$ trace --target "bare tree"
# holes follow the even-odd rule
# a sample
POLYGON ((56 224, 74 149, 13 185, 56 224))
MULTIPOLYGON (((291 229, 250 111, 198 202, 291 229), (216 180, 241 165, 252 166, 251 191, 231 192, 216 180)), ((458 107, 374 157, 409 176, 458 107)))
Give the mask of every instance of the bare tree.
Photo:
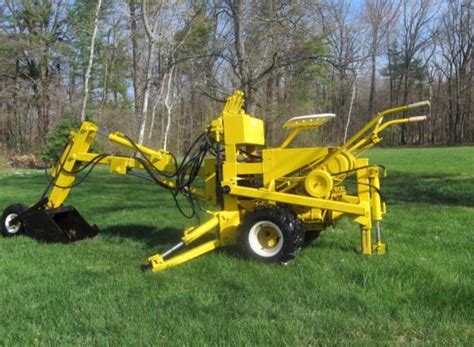
MULTIPOLYGON (((256 95, 259 89, 274 72, 290 67, 305 61, 309 63, 321 59, 322 53, 304 47, 307 42, 313 40, 314 47, 319 38, 317 32, 306 31, 306 14, 303 8, 295 4, 290 5, 285 1, 274 1, 248 2, 241 0, 225 0, 221 11, 230 22, 225 44, 220 53, 222 58, 228 65, 232 72, 230 80, 232 86, 243 90, 246 95, 246 111, 254 113, 257 105, 256 100, 256 95), (279 36, 278 43, 268 44, 268 32, 273 32, 274 37, 279 36)), ((224 81, 223 86, 229 81, 224 81)))
MULTIPOLYGON (((436 14, 433 7, 434 3, 433 0, 403 0, 402 4, 403 8, 402 15, 401 38, 400 44, 402 51, 402 77, 397 88, 399 92, 403 80, 403 95, 402 104, 408 104, 410 69, 417 54, 419 53, 432 43, 435 33, 434 18, 436 14)), ((407 133, 406 126, 402 124, 401 133, 401 144, 407 144, 407 139, 406 135, 407 133)))
POLYGON ((149 100, 152 76, 152 72, 155 50, 155 46, 157 42, 159 33, 158 30, 158 26, 160 22, 158 16, 162 6, 162 1, 155 4, 152 15, 153 21, 150 26, 150 13, 148 13, 147 4, 147 0, 142 0, 142 18, 147 38, 147 57, 145 65, 145 80, 143 86, 143 97, 138 141, 139 144, 143 144, 145 136, 145 131, 147 123, 148 105, 149 100))
POLYGON ((130 17, 130 31, 131 33, 130 37, 132 48, 132 74, 134 97, 134 110, 135 118, 140 119, 140 99, 139 66, 140 57, 141 55, 139 51, 138 38, 139 32, 137 22, 137 0, 129 0, 128 4, 130 17))
POLYGON ((370 86, 368 106, 368 113, 373 114, 376 107, 376 72, 377 64, 376 60, 380 53, 381 42, 386 38, 387 32, 392 29, 393 24, 397 17, 400 3, 396 4, 391 0, 365 0, 365 16, 369 26, 370 46, 370 82, 370 86))
MULTIPOLYGON (((186 23, 188 14, 186 3, 179 1, 155 3, 152 13, 148 13, 147 6, 147 0, 142 0, 142 17, 147 39, 147 57, 145 65, 145 80, 143 84, 142 99, 142 107, 139 131, 139 137, 138 141, 141 145, 144 141, 147 125, 148 105, 152 86, 153 72, 154 65, 158 67, 156 70, 158 73, 157 78, 163 78, 167 75, 169 80, 166 84, 167 89, 163 103, 170 118, 175 95, 173 90, 174 67, 177 63, 175 60, 175 54, 185 40, 189 29, 182 32, 184 23, 186 23), (160 48, 158 60, 155 60, 155 47, 159 43, 160 48), (182 35, 176 35, 179 31, 182 35)), ((155 83, 157 86, 161 83, 155 83)), ((169 126, 167 128, 169 132, 169 126)))
POLYGON ((91 39, 88 64, 85 76, 84 83, 84 93, 81 112, 80 116, 80 120, 83 121, 86 119, 86 111, 87 103, 89 92, 89 81, 91 74, 92 67, 94 59, 94 51, 96 38, 98 29, 100 9, 101 8, 102 0, 98 0, 97 3, 95 12, 94 17, 94 26, 91 39))
POLYGON ((447 8, 442 18, 440 31, 438 38, 443 59, 441 64, 437 64, 438 68, 446 79, 447 86, 448 108, 448 115, 449 143, 459 143, 463 141, 463 137, 465 133, 464 126, 468 118, 471 111, 472 85, 473 82, 472 77, 473 51, 472 21, 473 1, 471 0, 459 1, 447 0, 447 8))
POLYGON ((54 88, 54 81, 60 74, 61 64, 55 64, 53 57, 58 51, 59 42, 64 39, 64 35, 66 12, 66 4, 61 0, 42 2, 33 2, 25 0, 17 1, 7 0, 2 8, 3 15, 11 19, 7 25, 2 26, 3 31, 10 40, 6 45, 12 50, 13 74, 16 78, 21 78, 33 93, 28 106, 35 109, 36 115, 31 119, 37 124, 31 124, 36 130, 36 143, 44 144, 50 126, 52 105, 55 99, 54 95, 59 92, 54 88))
POLYGON ((166 128, 164 129, 163 144, 163 149, 167 151, 168 143, 168 139, 170 130, 172 109, 175 101, 175 89, 173 85, 173 82, 175 66, 173 65, 170 70, 167 77, 166 88, 166 95, 164 99, 164 106, 166 110, 166 128))
POLYGON ((5 0, 0 7, 0 109, 0 146, 8 151, 19 152, 40 151, 46 141, 48 132, 68 114, 76 114, 84 119, 86 113, 95 112, 103 128, 130 131, 131 123, 136 129, 140 142, 174 151, 188 148, 191 140, 220 109, 220 102, 236 88, 246 92, 246 111, 266 120, 266 142, 275 146, 285 134, 278 129, 289 116, 319 112, 334 112, 339 115, 332 123, 301 139, 300 145, 327 140, 332 143, 338 142, 366 122, 365 112, 373 113, 389 104, 393 106, 428 98, 432 100, 432 121, 399 131, 387 131, 384 139, 390 143, 470 143, 474 141, 473 88, 474 72, 472 22, 473 0, 376 0, 360 2, 347 0, 308 0, 296 1, 274 0, 214 0, 210 1, 170 0, 47 1, 5 0))
POLYGON ((358 20, 353 8, 350 3, 344 0, 332 0, 327 2, 325 8, 322 9, 321 14, 325 29, 328 33, 328 43, 330 48, 331 78, 332 82, 331 91, 331 99, 333 111, 340 116, 347 114, 346 123, 341 116, 338 122, 333 124, 335 128, 336 141, 342 140, 351 117, 353 100, 352 96, 356 91, 355 86, 357 77, 360 70, 365 63, 367 54, 365 53, 361 38, 363 34, 363 28, 358 20))
POLYGON ((164 86, 166 79, 166 75, 164 79, 163 77, 157 94, 155 97, 155 101, 152 108, 151 121, 148 137, 148 142, 150 142, 152 138, 155 124, 157 110, 161 103, 162 103, 163 93, 165 86, 164 86))

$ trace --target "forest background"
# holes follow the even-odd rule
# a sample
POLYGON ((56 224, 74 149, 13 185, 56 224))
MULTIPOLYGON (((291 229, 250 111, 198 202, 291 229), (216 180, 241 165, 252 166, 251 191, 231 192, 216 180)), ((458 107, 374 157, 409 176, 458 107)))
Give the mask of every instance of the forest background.
POLYGON ((237 88, 245 91, 247 112, 265 120, 267 144, 275 145, 286 135, 278 129, 292 116, 324 112, 337 113, 336 119, 302 142, 338 144, 359 128, 379 111, 394 106, 425 100, 432 101, 429 121, 412 126, 388 130, 384 137, 386 145, 445 145, 470 144, 474 142, 473 93, 473 36, 472 17, 474 5, 472 0, 369 0, 363 1, 327 0, 276 1, 262 0, 171 0, 167 1, 135 0, 3 0, 0 4, 0 145, 5 157, 25 154, 49 156, 56 149, 54 129, 66 129, 85 119, 96 121, 104 132, 119 130, 149 146, 182 154, 192 141, 219 112, 227 95, 237 88))

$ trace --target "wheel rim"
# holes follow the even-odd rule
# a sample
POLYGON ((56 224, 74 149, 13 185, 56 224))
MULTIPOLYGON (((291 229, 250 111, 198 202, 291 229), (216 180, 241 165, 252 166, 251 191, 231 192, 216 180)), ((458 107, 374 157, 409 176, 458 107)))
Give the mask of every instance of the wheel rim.
POLYGON ((271 257, 279 253, 283 246, 283 234, 281 230, 275 223, 268 221, 260 221, 253 225, 249 232, 248 237, 249 245, 253 252, 260 256, 265 257, 271 257))
POLYGON ((18 221, 15 223, 11 223, 11 221, 17 217, 18 217, 18 215, 13 213, 6 216, 4 223, 5 229, 9 234, 14 234, 18 232, 20 230, 21 226, 21 222, 19 221, 18 221))

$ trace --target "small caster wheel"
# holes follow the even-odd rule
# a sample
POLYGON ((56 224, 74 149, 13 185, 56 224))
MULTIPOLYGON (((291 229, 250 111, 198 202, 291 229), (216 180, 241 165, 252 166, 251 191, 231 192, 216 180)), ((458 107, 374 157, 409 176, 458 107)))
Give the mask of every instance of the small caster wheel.
POLYGON ((24 232, 24 228, 20 220, 13 222, 15 218, 28 209, 27 205, 18 204, 14 204, 9 206, 3 211, 2 218, 2 235, 5 237, 10 237, 19 235, 24 232))

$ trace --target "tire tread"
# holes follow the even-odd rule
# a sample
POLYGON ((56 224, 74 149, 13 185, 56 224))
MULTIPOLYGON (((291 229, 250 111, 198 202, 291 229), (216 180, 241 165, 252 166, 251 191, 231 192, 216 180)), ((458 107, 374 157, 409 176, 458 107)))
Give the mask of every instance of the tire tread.
POLYGON ((248 213, 243 222, 239 228, 238 244, 241 252, 245 257, 266 262, 277 262, 286 263, 295 258, 302 249, 305 237, 304 232, 303 223, 294 212, 286 208, 278 206, 272 207, 263 207, 248 213), (254 253, 248 242, 248 234, 252 226, 256 223, 263 220, 267 220, 272 222, 279 226, 283 233, 285 240, 282 250, 274 256, 268 258, 262 257, 254 253))

